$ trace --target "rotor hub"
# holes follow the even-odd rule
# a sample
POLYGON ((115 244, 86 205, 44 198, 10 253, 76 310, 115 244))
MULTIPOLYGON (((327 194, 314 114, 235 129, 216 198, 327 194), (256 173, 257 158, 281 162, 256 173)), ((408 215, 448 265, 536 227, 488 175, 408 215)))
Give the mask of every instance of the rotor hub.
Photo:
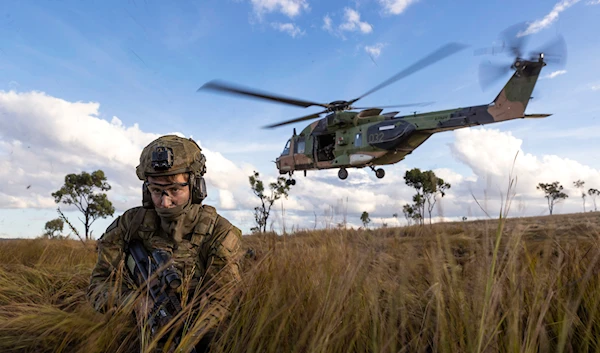
POLYGON ((336 100, 338 101, 334 101, 328 104, 328 109, 331 111, 340 111, 349 109, 350 103, 350 102, 343 100, 336 100))

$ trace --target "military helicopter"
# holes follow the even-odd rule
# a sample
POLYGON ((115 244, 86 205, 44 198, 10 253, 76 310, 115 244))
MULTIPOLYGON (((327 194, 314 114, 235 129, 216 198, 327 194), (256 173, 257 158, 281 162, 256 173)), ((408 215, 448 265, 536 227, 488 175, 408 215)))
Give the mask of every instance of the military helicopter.
POLYGON ((307 171, 337 168, 339 178, 343 180, 348 177, 348 169, 370 167, 378 178, 384 178, 385 171, 375 166, 391 165, 401 161, 435 133, 468 127, 524 118, 545 118, 552 114, 524 114, 542 69, 548 62, 563 63, 566 50, 564 39, 560 37, 542 49, 532 52, 526 57, 522 51, 527 36, 517 36, 526 26, 522 23, 510 27, 501 33, 502 46, 476 51, 475 55, 509 52, 513 59, 510 63, 498 65, 481 64, 479 74, 482 88, 507 74, 511 69, 515 71, 496 98, 489 104, 409 115, 398 115, 398 110, 382 114, 383 108, 390 108, 425 105, 430 103, 420 103, 373 107, 353 107, 358 100, 465 48, 463 44, 453 43, 447 44, 355 99, 334 101, 330 103, 318 103, 273 94, 218 81, 210 81, 198 89, 240 95, 304 107, 319 106, 326 109, 315 113, 267 126, 271 128, 317 118, 326 113, 325 117, 311 123, 298 134, 293 129, 293 135, 287 142, 281 155, 274 160, 280 175, 289 174, 288 184, 295 186, 294 171, 303 171, 305 177, 307 171))

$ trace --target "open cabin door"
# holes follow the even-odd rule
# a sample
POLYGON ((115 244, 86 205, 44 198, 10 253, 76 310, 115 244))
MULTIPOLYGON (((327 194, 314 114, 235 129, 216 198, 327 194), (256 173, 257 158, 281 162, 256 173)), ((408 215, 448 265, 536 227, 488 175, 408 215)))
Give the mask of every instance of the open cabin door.
POLYGON ((328 133, 314 136, 314 154, 316 162, 332 161, 335 157, 334 153, 335 145, 335 134, 328 133))

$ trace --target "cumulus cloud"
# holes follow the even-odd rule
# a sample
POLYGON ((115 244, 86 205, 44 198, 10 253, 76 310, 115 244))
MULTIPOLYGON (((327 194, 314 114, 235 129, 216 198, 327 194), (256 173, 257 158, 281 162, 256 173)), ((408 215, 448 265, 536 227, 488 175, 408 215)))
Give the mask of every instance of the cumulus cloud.
POLYGON ((546 75, 541 77, 541 79, 552 79, 556 77, 567 73, 567 71, 565 70, 559 70, 550 73, 546 75))
POLYGON ((580 1, 581 0, 562 0, 554 6, 552 10, 545 16, 541 19, 537 20, 532 23, 523 31, 517 34, 517 36, 524 36, 536 33, 549 26, 557 20, 559 16, 559 14, 580 1))
POLYGON ((557 212, 565 211, 574 212, 579 211, 581 206, 580 193, 573 185, 573 181, 581 179, 585 181, 588 187, 600 186, 600 171, 585 165, 577 161, 553 155, 536 156, 522 150, 523 140, 515 137, 509 132, 503 132, 493 129, 475 128, 455 130, 455 141, 450 146, 453 156, 468 166, 474 174, 470 179, 458 180, 458 186, 450 193, 457 195, 461 209, 467 209, 467 203, 473 209, 477 207, 469 199, 471 192, 476 196, 489 201, 489 211, 496 214, 501 206, 501 194, 506 194, 511 170, 517 181, 514 191, 519 202, 523 205, 527 205, 530 215, 537 215, 547 213, 546 202, 541 191, 535 189, 538 183, 549 183, 557 181, 563 185, 567 194, 572 198, 557 208, 557 212))
MULTIPOLYGON (((65 174, 104 169, 112 188, 107 194, 119 213, 131 207, 139 206, 141 199, 141 185, 135 174, 141 150, 151 141, 167 132, 161 134, 142 131, 137 123, 129 126, 116 117, 106 120, 101 117, 99 102, 71 102, 39 92, 29 92, 21 93, 0 91, 0 180, 0 209, 54 209, 56 205, 50 194, 62 186, 65 174)), ((310 178, 298 177, 298 183, 288 199, 282 200, 290 218, 288 226, 309 227, 314 223, 314 215, 318 214, 320 227, 322 214, 329 205, 336 205, 343 197, 349 201, 346 210, 348 217, 360 216, 361 211, 389 213, 398 211, 398 206, 410 199, 410 190, 398 187, 402 182, 401 176, 393 175, 386 176, 386 180, 379 180, 365 170, 351 170, 349 180, 339 181, 336 170, 310 173, 310 178)), ((207 203, 214 205, 234 223, 247 231, 253 226, 253 208, 258 205, 258 199, 249 189, 248 178, 255 168, 249 164, 239 165, 198 141, 207 159, 207 170, 206 179, 209 197, 207 203)), ((275 175, 261 175, 266 185, 275 180, 275 175)), ((336 206, 337 215, 341 214, 340 208, 336 206)))
POLYGON ((371 33, 373 29, 372 25, 366 22, 360 20, 360 14, 356 10, 348 8, 344 8, 344 16, 345 22, 340 25, 339 29, 343 31, 359 31, 366 34, 371 33))
POLYGON ((306 0, 251 0, 255 14, 261 18, 265 13, 269 13, 278 11, 286 15, 291 18, 298 16, 302 11, 308 11, 310 7, 306 0))
MULTIPOLYGON (((99 117, 99 102, 70 102, 38 92, 19 93, 12 91, 0 93, 0 175, 4 182, 0 184, 0 208, 56 208, 51 194, 63 185, 65 174, 103 169, 113 189, 107 193, 119 213, 140 203, 140 183, 135 174, 135 168, 139 161, 139 155, 143 147, 161 135, 142 131, 137 124, 126 126, 115 116, 109 122, 99 117)), ((251 166, 238 167, 218 153, 202 148, 207 157, 207 183, 217 189, 232 189, 245 187, 247 180, 242 176, 251 173, 251 166)), ((229 208, 236 203, 231 199, 222 196, 223 206, 229 208)), ((240 197, 237 201, 243 203, 248 201, 248 197, 240 197)))
MULTIPOLYGON (((0 209, 54 209, 56 205, 50 194, 62 186, 65 174, 104 169, 112 188, 108 193, 118 212, 141 204, 140 182, 134 174, 142 148, 161 134, 142 131, 138 124, 128 126, 116 117, 106 120, 101 118, 99 102, 71 102, 39 92, 0 92, 0 209)), ((514 171, 518 178, 517 193, 523 204, 529 205, 528 213, 542 214, 546 202, 535 186, 540 182, 560 181, 572 197, 556 209, 556 213, 570 210, 579 211, 581 203, 571 182, 582 178, 586 183, 586 187, 600 187, 600 172, 573 160, 552 156, 536 156, 522 151, 522 141, 511 134, 491 129, 461 129, 454 132, 456 140, 449 146, 453 156, 472 170, 472 175, 464 175, 447 168, 435 169, 436 174, 452 184, 451 190, 439 203, 438 214, 445 219, 477 215, 477 207, 471 199, 471 193, 481 198, 490 197, 489 209, 492 214, 499 208, 499 192, 505 189, 515 154, 519 152, 514 171)), ((288 198, 279 200, 272 220, 277 231, 282 227, 281 207, 285 210, 285 224, 288 230, 292 227, 311 228, 338 224, 345 217, 350 225, 359 226, 360 213, 368 211, 373 219, 378 219, 391 225, 398 221, 390 217, 395 213, 401 214, 402 206, 410 202, 414 192, 404 184, 403 176, 408 166, 403 162, 393 166, 384 167, 388 173, 384 179, 377 179, 369 169, 349 169, 349 178, 343 181, 338 179, 336 170, 309 171, 306 178, 295 174, 297 181, 288 198)), ((209 146, 204 146, 199 142, 207 159, 208 203, 214 205, 229 219, 247 233, 253 225, 253 208, 260 203, 249 187, 248 178, 255 168, 250 164, 236 164, 209 146)), ((260 174, 266 186, 278 175, 260 174)))
POLYGON ((412 4, 417 2, 419 0, 377 0, 383 8, 384 12, 388 14, 397 15, 402 13, 412 4))
POLYGON ((294 38, 298 36, 301 36, 305 34, 305 32, 299 28, 299 27, 292 23, 280 23, 276 22, 271 24, 273 28, 277 29, 278 31, 283 32, 288 34, 292 37, 294 38))
POLYGON ((368 45, 364 47, 365 50, 371 57, 376 58, 380 56, 381 54, 382 49, 385 47, 385 43, 377 43, 377 44, 370 46, 368 46, 368 45))

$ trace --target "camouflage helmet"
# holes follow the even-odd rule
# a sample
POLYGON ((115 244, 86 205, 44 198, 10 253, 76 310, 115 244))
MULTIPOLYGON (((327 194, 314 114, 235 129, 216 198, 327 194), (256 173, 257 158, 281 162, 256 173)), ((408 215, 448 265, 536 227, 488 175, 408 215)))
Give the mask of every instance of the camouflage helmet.
POLYGON ((189 173, 202 176, 206 171, 205 164, 206 160, 205 156, 201 153, 201 149, 194 140, 184 138, 174 135, 166 135, 160 137, 153 141, 144 148, 140 156, 140 163, 136 168, 136 174, 140 180, 145 180, 149 176, 162 176, 173 175, 181 173, 189 173))

